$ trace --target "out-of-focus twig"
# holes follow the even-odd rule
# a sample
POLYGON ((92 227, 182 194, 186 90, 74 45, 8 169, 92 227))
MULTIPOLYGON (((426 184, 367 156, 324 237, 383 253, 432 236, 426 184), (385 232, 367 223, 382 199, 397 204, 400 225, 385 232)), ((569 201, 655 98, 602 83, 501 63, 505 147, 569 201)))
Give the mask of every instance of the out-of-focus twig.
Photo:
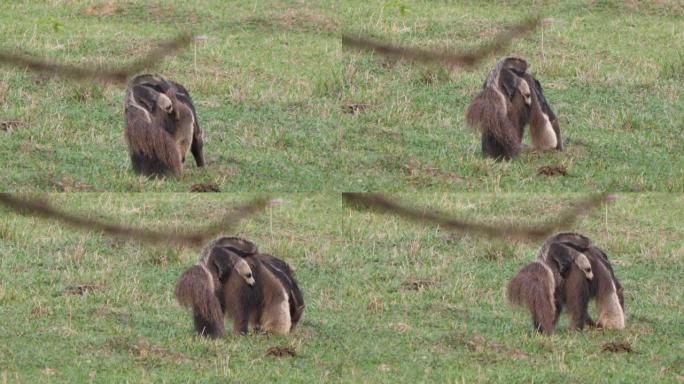
POLYGON ((435 211, 425 211, 424 209, 412 207, 398 202, 381 194, 367 193, 344 193, 343 197, 347 203, 359 209, 372 209, 382 213, 394 214, 409 220, 440 226, 449 230, 470 233, 489 238, 512 238, 524 240, 538 241, 542 240, 561 229, 569 227, 575 223, 581 215, 585 214, 611 200, 611 196, 604 194, 591 196, 577 202, 556 217, 540 224, 534 225, 525 225, 518 223, 506 223, 497 225, 471 222, 451 217, 445 214, 435 211))
POLYGON ((342 42, 343 46, 359 50, 370 51, 390 58, 401 59, 422 63, 436 63, 451 67, 459 67, 468 68, 476 65, 489 56, 502 51, 509 46, 513 39, 521 37, 533 31, 540 23, 540 17, 532 17, 519 24, 510 26, 500 33, 490 42, 482 45, 473 50, 457 53, 406 47, 371 40, 366 38, 347 35, 342 35, 342 42))
POLYGON ((27 69, 36 72, 52 75, 56 75, 75 80, 90 81, 94 80, 109 83, 125 83, 135 74, 145 69, 148 69, 159 65, 163 58, 176 52, 190 44, 194 40, 188 35, 182 35, 172 40, 163 42, 153 49, 146 55, 136 60, 129 64, 120 67, 102 68, 92 68, 82 67, 66 64, 57 64, 36 58, 0 51, 0 64, 8 65, 27 69))
POLYGON ((97 231, 110 236, 126 239, 131 239, 153 244, 160 243, 170 243, 178 245, 187 245, 191 246, 202 245, 218 234, 227 232, 241 221, 263 210, 268 205, 268 200, 263 197, 256 198, 249 202, 235 207, 221 219, 198 230, 192 231, 185 231, 180 229, 152 230, 141 228, 135 228, 80 216, 57 209, 44 202, 20 198, 7 194, 0 194, 0 203, 12 210, 19 213, 27 213, 31 215, 58 221, 75 228, 90 231, 97 231))

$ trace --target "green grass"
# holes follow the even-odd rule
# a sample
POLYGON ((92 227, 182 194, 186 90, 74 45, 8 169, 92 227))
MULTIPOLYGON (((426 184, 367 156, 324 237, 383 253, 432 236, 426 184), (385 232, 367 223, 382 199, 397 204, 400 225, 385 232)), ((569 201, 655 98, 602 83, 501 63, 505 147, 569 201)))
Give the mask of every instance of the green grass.
POLYGON ((197 170, 190 158, 183 180, 149 181, 132 174, 123 137, 122 86, 81 84, 55 79, 45 81, 21 69, 0 68, 0 121, 20 121, 20 126, 0 132, 0 183, 5 190, 22 191, 100 190, 107 191, 188 191, 192 184, 212 181, 224 191, 411 190, 508 191, 684 191, 683 151, 684 9, 679 1, 601 1, 561 2, 465 2, 336 1, 299 2, 205 1, 194 7, 182 1, 157 2, 115 1, 110 13, 100 16, 86 14, 96 2, 27 1, 4 4, 0 18, 1 48, 30 53, 61 62, 111 64, 127 62, 150 47, 152 42, 185 31, 209 36, 207 41, 163 62, 156 71, 185 84, 194 97, 206 139, 207 168, 197 170), (464 49, 486 41, 504 25, 521 19, 534 9, 555 22, 542 30, 514 43, 508 52, 528 58, 560 120, 567 148, 563 153, 524 153, 513 162, 497 163, 480 157, 479 137, 464 126, 463 113, 496 58, 491 58, 473 71, 454 71, 386 61, 340 48, 339 31, 363 32, 404 44, 464 49), (539 166, 562 165, 569 171, 565 177, 537 177, 539 166), (342 112, 348 103, 367 103, 372 106, 356 116, 342 112))
MULTIPOLYGON (((539 244, 488 241, 407 222, 397 218, 352 210, 342 205, 338 194, 316 195, 274 195, 285 202, 240 225, 235 232, 253 240, 264 250, 283 258, 294 267, 307 304, 301 323, 289 337, 254 335, 210 341, 193 337, 190 316, 174 303, 172 288, 176 277, 198 259, 199 250, 147 246, 110 239, 99 234, 76 232, 53 223, 0 211, 0 382, 219 382, 412 382, 681 382, 684 375, 683 230, 681 224, 684 201, 680 194, 622 194, 614 203, 589 215, 572 228, 590 236, 608 255, 626 291, 627 328, 623 331, 589 331, 570 334, 564 317, 554 337, 531 334, 528 314, 508 307, 504 297, 505 284, 522 265, 534 259, 539 244), (632 353, 602 353, 602 344, 615 341, 631 343, 632 353), (297 357, 266 357, 265 352, 271 346, 294 346, 297 357), (64 294, 65 287, 94 283, 98 288, 82 296, 64 294), (429 280, 429 285, 415 291, 405 287, 417 279, 429 280)), ((64 209, 102 218, 115 217, 118 222, 153 228, 172 226, 191 227, 217 218, 233 203, 246 200, 249 195, 129 194, 53 194, 46 197, 64 209)), ((554 215, 579 195, 467 194, 401 194, 418 205, 438 207, 462 218, 496 222, 512 217, 531 223, 554 215)))

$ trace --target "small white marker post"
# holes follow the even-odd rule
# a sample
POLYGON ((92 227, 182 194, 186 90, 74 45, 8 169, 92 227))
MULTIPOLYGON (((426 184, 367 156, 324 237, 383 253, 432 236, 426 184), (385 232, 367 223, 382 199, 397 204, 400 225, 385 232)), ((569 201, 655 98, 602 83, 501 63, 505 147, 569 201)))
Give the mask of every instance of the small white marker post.
POLYGON ((541 26, 541 46, 542 58, 542 62, 545 66, 544 40, 544 26, 549 25, 550 25, 556 22, 556 20, 555 19, 551 17, 547 17, 547 18, 542 19, 541 26))
POLYGON ((192 40, 194 44, 194 68, 195 80, 197 80, 197 45, 204 42, 208 40, 208 36, 206 35, 199 35, 193 37, 192 40))

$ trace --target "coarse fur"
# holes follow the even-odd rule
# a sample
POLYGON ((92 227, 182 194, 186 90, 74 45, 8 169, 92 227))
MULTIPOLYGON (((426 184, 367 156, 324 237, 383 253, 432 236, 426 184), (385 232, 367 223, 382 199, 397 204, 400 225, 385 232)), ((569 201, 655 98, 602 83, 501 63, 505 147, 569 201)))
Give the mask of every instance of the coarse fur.
POLYGON ((185 271, 177 281, 174 293, 179 304, 192 312, 195 326, 195 331, 200 335, 214 338, 223 336, 225 332, 223 319, 225 311, 219 298, 225 281, 231 276, 241 279, 247 286, 255 286, 255 278, 248 263, 238 255, 225 248, 219 247, 212 247, 204 250, 199 263, 185 271))
POLYGON ((167 80, 160 76, 147 74, 134 77, 128 84, 124 99, 125 127, 124 132, 133 168, 136 173, 151 177, 180 176, 187 152, 191 151, 199 168, 204 165, 202 132, 199 125, 194 105, 188 91, 180 84, 167 80))
MULTIPOLYGON (((565 307, 570 317, 569 330, 582 330, 587 323, 591 322, 587 309, 590 295, 588 282, 592 280, 582 268, 578 265, 572 264, 569 268, 567 275, 563 281, 556 297, 558 307, 565 307)), ((593 274, 588 259, 582 254, 587 269, 593 274)), ((556 320, 560 315, 560 311, 556 312, 556 320)))
POLYGON ((298 323, 304 308, 303 297, 292 272, 288 264, 272 255, 264 254, 247 255, 243 258, 254 272, 256 283, 251 287, 245 284, 243 280, 232 274, 223 286, 223 293, 220 298, 226 312, 233 321, 233 334, 245 334, 251 329, 278 334, 287 334, 298 323))
POLYGON ((264 267, 265 267, 278 279, 288 295, 289 309, 291 317, 292 326, 294 327, 298 322, 303 312, 305 305, 304 306, 303 296, 294 277, 294 273, 288 264, 272 255, 268 254, 258 254, 254 256, 259 259, 264 267))
POLYGON ((244 334, 253 329, 280 334, 288 333, 300 319, 304 308, 303 297, 289 265, 283 261, 271 255, 258 253, 258 248, 253 242, 239 237, 218 237, 203 249, 198 265, 192 267, 182 274, 176 285, 175 294, 178 302, 193 312, 196 333, 213 338, 222 336, 225 332, 223 318, 226 312, 233 321, 233 333, 244 334))
POLYGON ((258 247, 252 242, 243 238, 235 237, 221 236, 209 243, 201 252, 200 260, 207 260, 215 248, 225 248, 242 257, 249 255, 253 255, 258 253, 258 247))
POLYGON ((550 249, 554 254, 553 261, 561 259, 566 261, 572 259, 573 261, 563 265, 559 263, 557 265, 561 272, 561 280, 557 281, 557 287, 554 293, 556 306, 555 323, 565 308, 570 317, 570 330, 582 330, 585 324, 590 320, 587 309, 589 298, 589 282, 593 280, 594 274, 589 260, 586 255, 575 251, 563 245, 555 244, 550 249), (559 254, 563 256, 555 256, 559 254))
POLYGON ((581 279, 576 271, 570 269, 567 276, 563 276, 557 296, 559 301, 563 302, 570 300, 580 303, 571 310, 571 316, 577 319, 583 318, 587 319, 582 323, 574 324, 577 329, 582 329, 584 325, 594 326, 595 325, 587 311, 588 303, 592 298, 596 298, 596 307, 598 315, 597 326, 612 329, 623 329, 625 325, 624 306, 624 293, 623 288, 616 277, 605 253, 593 244, 588 237, 575 233, 559 233, 547 239, 538 254, 538 259, 548 265, 554 265, 564 252, 575 253, 584 255, 590 264, 593 275, 593 279, 581 279), (582 314, 572 312, 583 308, 582 314), (573 272, 577 276, 572 276, 573 272))
POLYGON ((524 125, 527 123, 527 115, 530 109, 520 102, 520 98, 525 99, 521 91, 516 91, 517 86, 522 84, 509 67, 515 67, 524 72, 527 68, 527 64, 523 59, 509 57, 498 61, 489 73, 481 91, 470 105, 466 113, 466 121, 468 125, 481 131, 482 135, 482 149, 485 156, 508 159, 517 156, 520 151, 524 125), (515 106, 513 96, 517 97, 515 106))
POLYGON ((553 112, 544 96, 540 82, 528 73, 523 73, 522 78, 530 85, 532 97, 532 100, 529 119, 529 123, 532 143, 535 149, 543 151, 552 149, 561 150, 563 149, 562 139, 558 120, 553 112))
POLYGON ((555 280, 552 272, 548 266, 541 262, 536 261, 524 266, 513 278, 509 283, 507 287, 507 296, 510 303, 514 305, 527 308, 532 316, 533 325, 534 329, 548 335, 553 334, 556 317, 555 318, 556 309, 554 297, 554 292, 556 288, 555 280))
POLYGON ((509 283, 507 289, 507 296, 511 304, 518 306, 527 307, 532 317, 534 330, 539 331, 547 335, 553 334, 555 326, 564 307, 571 311, 572 320, 571 329, 581 329, 585 322, 583 317, 586 313, 586 305, 588 301, 582 299, 588 296, 588 286, 577 283, 577 287, 586 289, 587 293, 583 295, 575 295, 575 292, 570 292, 575 285, 567 284, 566 277, 570 275, 572 284, 579 279, 586 281, 593 278, 593 272, 588 258, 584 255, 562 245, 554 244, 550 246, 550 255, 548 263, 541 260, 537 260, 523 267, 509 283), (576 320, 580 327, 575 326, 576 320))
POLYGON ((600 263, 609 275, 611 280, 613 280, 613 284, 616 288, 616 293, 620 306, 624 308, 624 294, 622 286, 615 276, 612 266, 608 260, 607 256, 600 248, 596 247, 588 237, 574 232, 561 232, 549 237, 542 246, 538 253, 538 260, 548 261, 549 257, 549 248, 551 244, 560 243, 577 251, 586 254, 588 258, 592 263, 600 263))
POLYGON ((588 295, 586 299, 587 303, 594 297, 596 301, 597 321, 595 325, 585 308, 586 324, 592 326, 596 325, 601 328, 612 329, 623 329, 625 326, 624 303, 624 293, 623 288, 617 279, 605 253, 597 247, 591 244, 588 248, 583 248, 571 243, 566 243, 566 246, 571 247, 575 246, 575 250, 583 252, 589 260, 595 278, 590 281, 585 282, 588 295))
POLYGON ((193 315, 195 330, 199 335, 207 336, 212 338, 221 337, 224 333, 223 312, 219 301, 215 293, 215 283, 216 277, 212 275, 202 265, 195 265, 184 272, 176 282, 174 293, 177 301, 181 306, 190 310, 193 315))
POLYGON ((485 156, 497 159, 510 159, 518 155, 521 149, 525 125, 529 124, 533 144, 536 150, 562 149, 562 142, 558 120, 551 110, 543 94, 540 83, 527 72, 529 65, 525 60, 517 57, 506 57, 498 61, 489 73, 481 91, 473 100, 466 112, 466 121, 468 125, 479 130, 482 135, 482 151, 485 156))

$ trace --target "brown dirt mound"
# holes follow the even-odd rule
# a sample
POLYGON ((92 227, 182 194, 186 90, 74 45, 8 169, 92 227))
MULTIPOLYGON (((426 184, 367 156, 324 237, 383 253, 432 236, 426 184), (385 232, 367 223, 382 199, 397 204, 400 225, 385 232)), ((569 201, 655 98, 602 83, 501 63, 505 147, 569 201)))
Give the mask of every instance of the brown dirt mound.
POLYGON ((274 346, 276 347, 271 347, 267 349, 266 354, 268 356, 284 357, 291 356, 296 356, 296 352, 294 348, 290 347, 274 346))
POLYGON ((537 171, 537 175, 544 176, 558 176, 556 175, 566 176, 567 174, 567 170, 565 166, 561 165, 546 165, 548 166, 543 166, 539 167, 537 171))

